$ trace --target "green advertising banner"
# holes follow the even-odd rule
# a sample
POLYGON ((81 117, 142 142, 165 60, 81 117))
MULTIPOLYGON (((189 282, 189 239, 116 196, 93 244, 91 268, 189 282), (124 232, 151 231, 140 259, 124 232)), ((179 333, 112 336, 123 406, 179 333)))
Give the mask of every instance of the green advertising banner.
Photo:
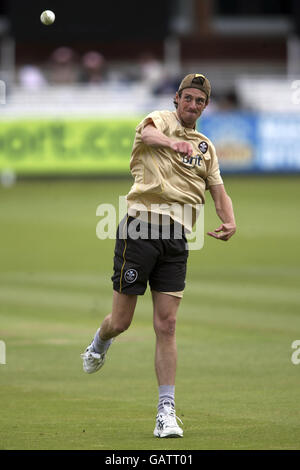
POLYGON ((70 119, 54 120, 26 120, 0 121, 0 170, 9 169, 14 171, 17 175, 76 174, 111 174, 116 173, 129 174, 129 164, 135 132, 135 128, 139 122, 138 118, 122 119, 82 119, 74 120, 70 119))

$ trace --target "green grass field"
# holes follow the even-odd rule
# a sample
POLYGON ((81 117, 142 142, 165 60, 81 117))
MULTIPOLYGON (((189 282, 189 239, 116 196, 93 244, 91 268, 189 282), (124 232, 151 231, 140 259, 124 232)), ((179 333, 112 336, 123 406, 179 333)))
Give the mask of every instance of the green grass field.
MULTIPOLYGON (((234 202, 238 231, 228 244, 206 236, 204 249, 190 252, 186 292, 178 313, 177 338, 179 355, 176 389, 176 412, 184 423, 184 439, 159 440, 153 437, 158 392, 154 370, 154 338, 150 292, 139 299, 133 324, 111 347, 106 364, 98 374, 84 374, 80 356, 104 317, 111 310, 111 277, 114 240, 99 241, 96 236, 96 207, 103 202, 117 204, 118 196, 127 193, 132 181, 72 181, 20 182, 10 188, 0 188, 0 339, 6 343, 6 364, 0 364, 0 449, 179 450, 224 449, 300 449, 299 404, 300 366, 291 362, 292 342, 300 337, 300 257, 299 242, 300 228, 299 209, 300 189, 299 178, 280 178, 224 177, 226 186, 234 202)), ((216 228, 219 223, 209 194, 205 214, 205 231, 216 228)))

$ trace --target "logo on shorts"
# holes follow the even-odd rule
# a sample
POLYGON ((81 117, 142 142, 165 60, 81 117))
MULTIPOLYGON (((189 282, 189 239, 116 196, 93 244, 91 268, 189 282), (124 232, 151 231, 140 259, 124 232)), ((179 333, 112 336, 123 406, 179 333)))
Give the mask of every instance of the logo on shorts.
POLYGON ((136 270, 134 269, 129 269, 125 272, 124 277, 124 278, 127 283, 131 283, 135 282, 138 276, 138 274, 136 270))
POLYGON ((207 152, 208 148, 208 146, 207 142, 204 141, 200 142, 200 143, 198 147, 203 154, 207 152))

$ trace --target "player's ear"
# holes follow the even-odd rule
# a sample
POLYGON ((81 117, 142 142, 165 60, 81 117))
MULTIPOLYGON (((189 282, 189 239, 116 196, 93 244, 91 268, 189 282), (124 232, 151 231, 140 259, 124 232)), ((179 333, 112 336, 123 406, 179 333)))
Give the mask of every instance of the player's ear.
POLYGON ((174 98, 174 104, 178 106, 179 95, 177 91, 174 98))

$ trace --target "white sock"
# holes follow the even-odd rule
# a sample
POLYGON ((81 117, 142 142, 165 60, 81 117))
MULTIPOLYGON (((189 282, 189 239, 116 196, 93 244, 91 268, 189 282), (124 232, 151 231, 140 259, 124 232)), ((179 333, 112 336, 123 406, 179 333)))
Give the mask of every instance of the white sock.
POLYGON ((159 397, 158 408, 157 406, 158 413, 164 413, 164 405, 166 404, 170 404, 174 409, 175 407, 175 386, 171 385, 163 385, 159 386, 159 397))
POLYGON ((102 353, 106 352, 110 345, 112 341, 112 338, 108 340, 103 340, 101 339, 99 334, 100 332, 100 328, 99 328, 96 333, 92 344, 93 345, 93 349, 98 353, 102 353))

